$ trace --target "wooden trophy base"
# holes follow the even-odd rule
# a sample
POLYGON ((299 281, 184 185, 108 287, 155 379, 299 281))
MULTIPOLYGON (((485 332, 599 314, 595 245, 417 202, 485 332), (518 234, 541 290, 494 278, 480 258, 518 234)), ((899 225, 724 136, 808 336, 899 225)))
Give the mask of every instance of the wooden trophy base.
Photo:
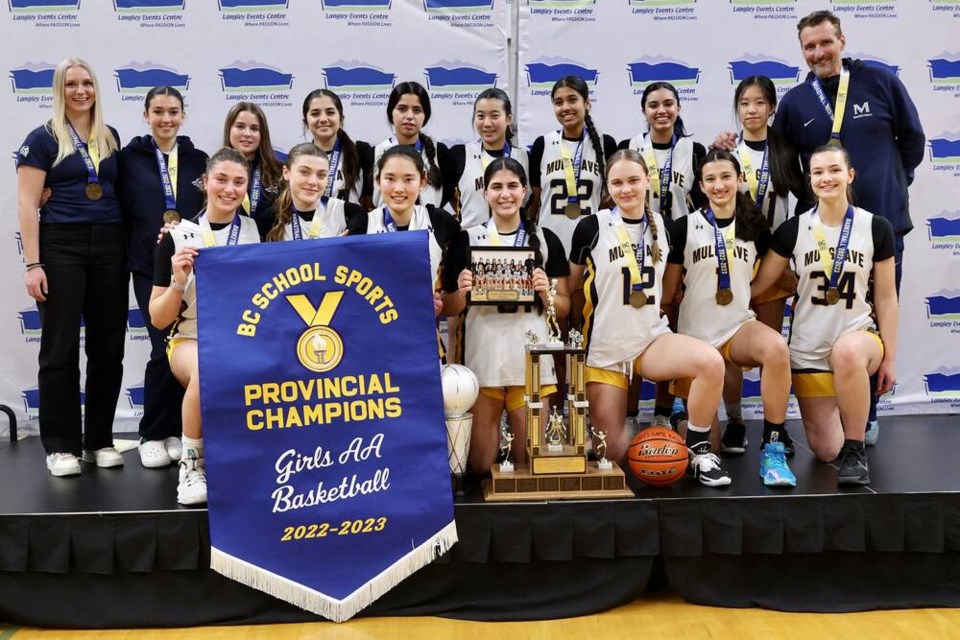
POLYGON ((586 473, 569 474, 532 474, 527 464, 517 464, 514 471, 509 473, 501 473, 500 465, 494 464, 491 470, 491 478, 483 483, 485 500, 492 502, 538 501, 543 500, 601 498, 623 498, 634 497, 634 493, 627 487, 624 473, 614 461, 610 470, 598 470, 597 462, 591 461, 586 463, 586 473))

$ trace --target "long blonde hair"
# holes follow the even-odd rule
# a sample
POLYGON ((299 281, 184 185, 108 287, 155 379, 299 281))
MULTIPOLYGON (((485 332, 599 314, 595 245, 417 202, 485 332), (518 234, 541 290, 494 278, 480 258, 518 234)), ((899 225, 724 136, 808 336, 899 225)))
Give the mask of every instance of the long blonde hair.
POLYGON ((88 72, 93 83, 95 94, 94 102, 91 112, 91 125, 87 143, 95 142, 101 158, 105 158, 118 150, 118 145, 112 133, 103 121, 100 87, 95 73, 88 63, 80 58, 68 57, 61 61, 55 68, 53 78, 53 116, 48 126, 58 145, 58 153, 52 166, 56 166, 66 158, 77 151, 70 134, 64 97, 66 72, 72 67, 81 67, 88 72))

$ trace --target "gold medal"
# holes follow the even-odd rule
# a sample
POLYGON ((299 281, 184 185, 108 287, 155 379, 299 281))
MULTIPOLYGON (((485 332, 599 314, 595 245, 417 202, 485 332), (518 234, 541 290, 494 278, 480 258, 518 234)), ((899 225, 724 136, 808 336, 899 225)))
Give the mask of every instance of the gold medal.
POLYGON ((165 223, 172 223, 179 222, 181 218, 178 212, 172 209, 167 209, 163 214, 163 219, 165 223))
POLYGON ((96 201, 102 198, 103 192, 102 187, 98 183, 94 183, 90 182, 92 183, 88 183, 85 189, 85 194, 87 198, 93 201, 96 201))
POLYGON ((635 290, 630 292, 629 298, 629 302, 631 306, 638 309, 643 307, 647 304, 648 298, 644 291, 640 290, 635 290))
POLYGON ((564 209, 564 212, 567 217, 574 220, 580 218, 582 213, 581 208, 579 202, 568 202, 564 209))
POLYGON ((723 288, 718 290, 715 297, 717 304, 724 306, 729 305, 732 301, 734 297, 731 289, 727 288, 723 288))
POLYGON ((829 305, 835 305, 840 299, 840 294, 838 289, 831 287, 827 291, 825 296, 826 300, 829 305))

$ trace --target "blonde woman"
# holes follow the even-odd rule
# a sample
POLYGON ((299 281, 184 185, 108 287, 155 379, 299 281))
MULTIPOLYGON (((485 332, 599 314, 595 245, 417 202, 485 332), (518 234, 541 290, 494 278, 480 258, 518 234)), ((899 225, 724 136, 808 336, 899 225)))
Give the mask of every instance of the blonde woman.
POLYGON ((40 400, 40 431, 49 472, 56 477, 80 474, 80 459, 104 467, 122 466, 123 458, 112 445, 112 426, 121 385, 128 298, 124 227, 116 194, 118 133, 104 122, 96 76, 88 64, 79 58, 68 58, 57 64, 53 79, 54 108, 51 120, 30 132, 18 151, 18 210, 26 267, 25 282, 27 293, 38 302, 42 323, 38 380, 40 400), (81 423, 79 352, 81 316, 85 326, 86 379, 84 427, 81 423), (49 198, 40 206, 41 194, 49 189, 49 198))

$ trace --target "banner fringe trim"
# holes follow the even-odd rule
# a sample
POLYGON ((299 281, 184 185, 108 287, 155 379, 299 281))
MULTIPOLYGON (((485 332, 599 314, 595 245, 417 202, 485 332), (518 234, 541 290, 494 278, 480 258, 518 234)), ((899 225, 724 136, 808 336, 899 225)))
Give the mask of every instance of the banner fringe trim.
POLYGON ((344 599, 338 600, 224 552, 211 546, 211 569, 231 579, 338 623, 346 621, 371 604, 408 577, 448 551, 458 540, 455 521, 451 522, 443 528, 344 599))

